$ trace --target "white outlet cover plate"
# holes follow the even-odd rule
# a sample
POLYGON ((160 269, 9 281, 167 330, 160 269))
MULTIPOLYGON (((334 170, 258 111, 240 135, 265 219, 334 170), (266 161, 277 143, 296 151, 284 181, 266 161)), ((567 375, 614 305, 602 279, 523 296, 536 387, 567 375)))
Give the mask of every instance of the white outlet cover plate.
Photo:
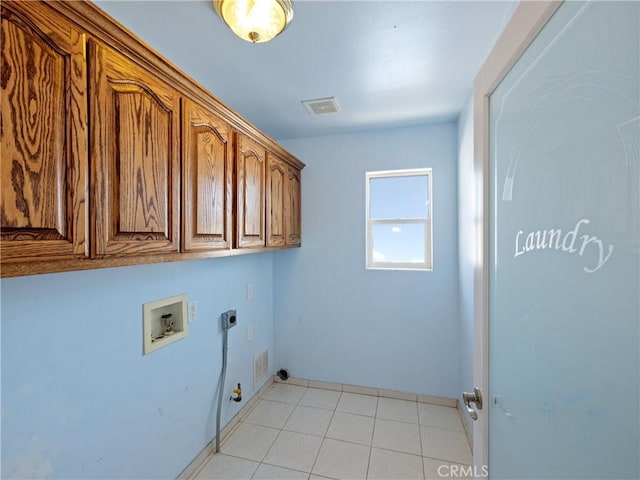
POLYGON ((193 322, 197 320, 197 316, 198 306, 197 301, 189 301, 188 304, 188 313, 189 323, 193 322))

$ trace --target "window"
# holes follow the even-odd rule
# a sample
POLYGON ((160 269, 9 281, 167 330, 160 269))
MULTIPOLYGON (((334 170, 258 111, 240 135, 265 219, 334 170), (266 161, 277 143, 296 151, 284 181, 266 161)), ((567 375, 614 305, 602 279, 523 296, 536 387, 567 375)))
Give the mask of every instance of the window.
POLYGON ((366 172, 366 233, 367 269, 395 269, 432 270, 432 248, 431 181, 432 173, 430 168, 420 169, 371 172, 366 172))

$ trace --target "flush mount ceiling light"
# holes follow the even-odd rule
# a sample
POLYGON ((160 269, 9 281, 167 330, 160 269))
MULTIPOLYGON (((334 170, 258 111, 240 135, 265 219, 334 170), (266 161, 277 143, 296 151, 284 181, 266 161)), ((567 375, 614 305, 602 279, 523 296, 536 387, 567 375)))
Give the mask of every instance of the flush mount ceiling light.
POLYGON ((217 13, 236 35, 245 40, 254 43, 267 42, 285 30, 293 18, 293 0, 213 0, 214 7, 217 13))

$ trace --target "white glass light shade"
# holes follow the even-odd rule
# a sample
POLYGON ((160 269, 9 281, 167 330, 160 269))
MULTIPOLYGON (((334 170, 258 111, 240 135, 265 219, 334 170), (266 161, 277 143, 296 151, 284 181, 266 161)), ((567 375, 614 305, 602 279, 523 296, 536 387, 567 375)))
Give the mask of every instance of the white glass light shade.
POLYGON ((270 40, 282 32, 293 18, 293 5, 292 0, 214 0, 214 6, 218 14, 237 36, 247 41, 255 43, 262 43, 270 40))

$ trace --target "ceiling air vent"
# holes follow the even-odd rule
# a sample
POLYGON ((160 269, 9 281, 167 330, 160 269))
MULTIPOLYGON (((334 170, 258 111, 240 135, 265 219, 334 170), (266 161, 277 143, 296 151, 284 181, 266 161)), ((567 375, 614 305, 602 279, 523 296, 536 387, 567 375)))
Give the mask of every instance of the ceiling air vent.
POLYGON ((334 97, 329 97, 327 98, 323 98, 310 100, 306 100, 302 102, 307 110, 312 116, 319 115, 331 114, 336 113, 340 111, 339 105, 334 97))

